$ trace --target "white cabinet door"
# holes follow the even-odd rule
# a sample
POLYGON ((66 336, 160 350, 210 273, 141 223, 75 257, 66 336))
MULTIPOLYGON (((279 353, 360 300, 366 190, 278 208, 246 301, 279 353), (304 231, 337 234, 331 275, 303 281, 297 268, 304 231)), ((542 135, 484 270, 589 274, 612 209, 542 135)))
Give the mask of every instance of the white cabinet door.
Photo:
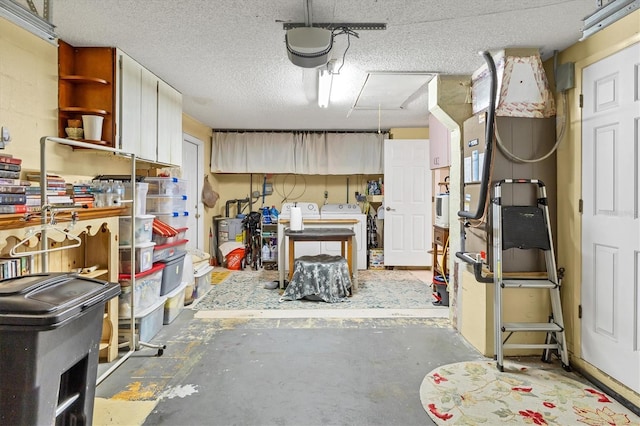
POLYGON ((141 104, 140 123, 141 129, 140 133, 141 141, 139 155, 142 159, 153 161, 157 161, 157 134, 158 112, 158 78, 152 73, 146 69, 142 69, 141 76, 141 104))
POLYGON ((118 145, 120 149, 138 154, 140 153, 141 118, 141 74, 143 67, 133 59, 122 52, 118 51, 118 74, 117 82, 118 82, 116 95, 118 112, 116 119, 118 120, 116 126, 118 138, 118 145))
POLYGON ((163 81, 159 80, 158 83, 158 146, 157 161, 163 163, 176 165, 180 166, 182 162, 182 125, 181 121, 182 107, 182 101, 181 94, 163 81))

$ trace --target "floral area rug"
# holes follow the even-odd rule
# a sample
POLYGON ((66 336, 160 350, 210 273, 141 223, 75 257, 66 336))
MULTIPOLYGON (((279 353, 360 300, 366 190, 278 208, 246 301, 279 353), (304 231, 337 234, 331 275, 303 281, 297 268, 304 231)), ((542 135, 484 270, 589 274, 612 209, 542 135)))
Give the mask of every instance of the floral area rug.
POLYGON ((574 374, 532 367, 505 361, 504 372, 498 372, 494 361, 477 361, 451 364, 440 367, 427 374, 420 387, 420 398, 424 408, 437 425, 490 425, 513 424, 553 425, 640 425, 640 418, 615 400, 574 374))
MULTIPOLYGON (((210 291, 192 307, 197 310, 265 310, 288 309, 418 309, 433 308, 431 286, 417 279, 410 271, 400 270, 367 270, 359 271, 358 290, 354 295, 341 302, 330 303, 307 300, 280 301, 283 290, 277 289, 265 289, 265 285, 278 279, 278 271, 260 270, 262 271, 232 271, 230 275, 220 283, 212 286, 210 291)), ((444 306, 439 309, 449 309, 444 306)))

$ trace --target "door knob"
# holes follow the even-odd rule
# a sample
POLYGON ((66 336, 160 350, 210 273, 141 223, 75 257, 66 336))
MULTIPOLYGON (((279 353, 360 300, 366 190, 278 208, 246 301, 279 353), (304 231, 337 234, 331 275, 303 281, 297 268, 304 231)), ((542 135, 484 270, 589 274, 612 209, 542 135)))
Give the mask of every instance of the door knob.
POLYGON ((395 209, 393 209, 387 206, 386 209, 386 211, 395 211, 395 209))

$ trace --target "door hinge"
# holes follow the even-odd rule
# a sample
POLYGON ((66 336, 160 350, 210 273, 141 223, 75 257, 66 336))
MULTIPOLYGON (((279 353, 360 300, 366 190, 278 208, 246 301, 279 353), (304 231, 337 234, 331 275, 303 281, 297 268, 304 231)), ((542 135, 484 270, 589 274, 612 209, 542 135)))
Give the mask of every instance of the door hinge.
POLYGON ((578 208, 579 213, 583 213, 583 199, 579 199, 579 203, 578 208))
POLYGON ((583 96, 581 93, 579 96, 579 107, 582 108, 583 106, 583 96))
POLYGON ((582 317, 582 305, 579 305, 578 308, 578 318, 581 319, 582 317))

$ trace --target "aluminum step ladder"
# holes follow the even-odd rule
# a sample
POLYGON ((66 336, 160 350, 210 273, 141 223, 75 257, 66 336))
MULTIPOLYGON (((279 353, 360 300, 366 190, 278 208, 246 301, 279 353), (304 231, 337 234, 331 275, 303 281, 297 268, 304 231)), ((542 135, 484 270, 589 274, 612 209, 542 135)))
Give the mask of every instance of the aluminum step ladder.
POLYGON ((505 349, 543 349, 542 361, 549 362, 552 353, 558 356, 565 370, 570 371, 570 369, 560 295, 562 272, 557 270, 551 230, 549 224, 549 215, 546 188, 542 181, 533 179, 506 179, 495 183, 492 201, 493 227, 493 259, 494 303, 495 351, 498 370, 504 371, 503 361, 505 349), (503 322, 503 291, 508 288, 519 289, 540 289, 549 291, 552 311, 547 322, 503 322), (539 250, 544 251, 547 279, 509 278, 503 277, 503 251, 508 249, 539 250), (504 184, 530 184, 537 185, 538 192, 537 205, 518 206, 514 205, 505 206, 502 202, 501 191, 504 184), (519 332, 546 332, 545 343, 507 343, 513 334, 519 332))

